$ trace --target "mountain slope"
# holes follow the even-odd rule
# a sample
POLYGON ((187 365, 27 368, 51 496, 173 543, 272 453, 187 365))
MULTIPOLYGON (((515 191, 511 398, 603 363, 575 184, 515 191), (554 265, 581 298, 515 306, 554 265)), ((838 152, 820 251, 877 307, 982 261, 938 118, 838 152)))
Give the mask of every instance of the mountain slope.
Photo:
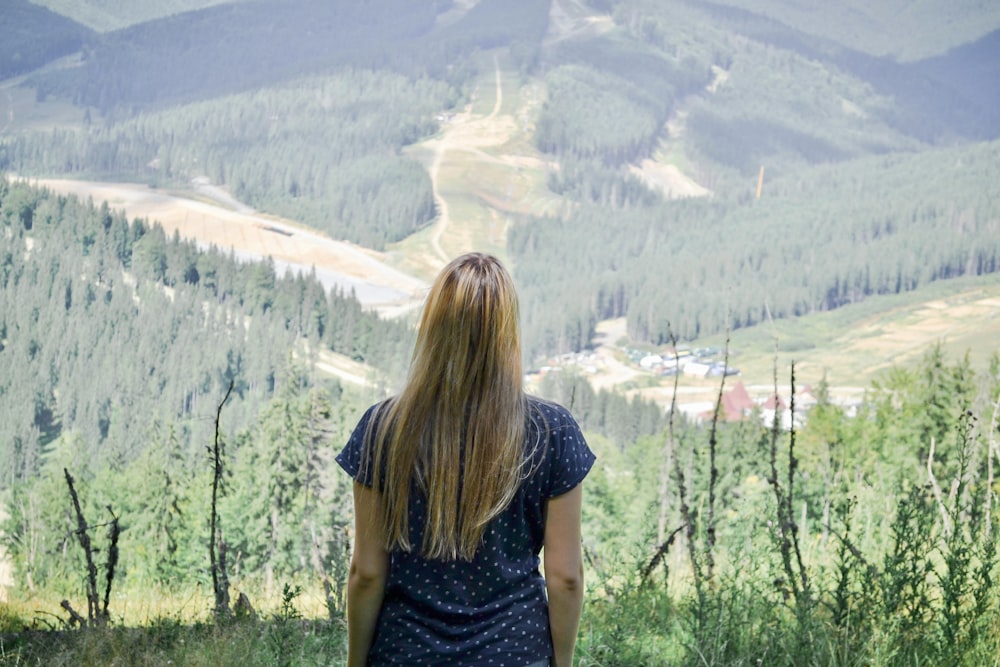
POLYGON ((6 137, 0 165, 24 174, 63 174, 177 186, 205 177, 257 209, 300 220, 335 237, 389 250, 399 263, 426 276, 444 256, 469 248, 488 248, 510 258, 525 292, 526 343, 532 356, 586 347, 600 318, 626 317, 634 339, 658 344, 674 334, 691 339, 764 320, 836 308, 878 294, 918 290, 931 281, 996 272, 995 205, 988 196, 996 145, 982 140, 997 130, 988 108, 996 87, 985 86, 976 99, 941 92, 937 83, 961 68, 990 75, 990 40, 922 63, 902 64, 848 48, 837 41, 835 25, 820 38, 760 12, 715 5, 619 0, 602 13, 581 2, 505 3, 494 0, 397 12, 396 0, 384 0, 349 10, 303 0, 277 14, 274 47, 298 38, 304 58, 274 59, 272 70, 227 70, 212 54, 235 43, 240 27, 253 27, 242 50, 266 33, 269 4, 220 6, 156 21, 99 39, 84 70, 35 81, 53 95, 66 91, 101 104, 111 121, 73 131, 6 137), (647 177, 679 172, 708 196, 674 202, 647 177), (370 29, 347 42, 324 44, 347 24, 370 29), (139 62, 157 77, 138 77, 132 68, 139 62), (960 230, 941 243, 938 229, 960 230), (254 89, 219 97, 221 89, 254 89), (209 41, 214 25, 224 38, 209 41), (346 48, 364 41, 363 53, 346 48))

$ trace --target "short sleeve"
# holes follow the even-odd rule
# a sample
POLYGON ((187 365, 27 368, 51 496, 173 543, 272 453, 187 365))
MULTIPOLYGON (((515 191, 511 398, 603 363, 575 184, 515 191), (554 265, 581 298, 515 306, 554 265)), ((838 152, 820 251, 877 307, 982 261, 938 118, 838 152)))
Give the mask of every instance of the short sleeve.
POLYGON ((567 409, 556 405, 553 410, 550 435, 550 450, 549 483, 545 496, 549 498, 565 494, 580 484, 590 471, 596 459, 589 447, 579 426, 567 409))
POLYGON ((357 481, 362 484, 369 487, 373 486, 373 476, 370 466, 362 466, 362 459, 366 435, 369 431, 369 424, 373 418, 377 405, 368 408, 354 429, 348 441, 336 459, 341 468, 357 481))

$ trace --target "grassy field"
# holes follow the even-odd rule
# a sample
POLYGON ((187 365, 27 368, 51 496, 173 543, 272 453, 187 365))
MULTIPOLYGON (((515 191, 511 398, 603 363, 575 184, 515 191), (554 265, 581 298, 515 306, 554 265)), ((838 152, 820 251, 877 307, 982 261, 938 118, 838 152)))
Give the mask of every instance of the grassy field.
MULTIPOLYGON (((776 383, 780 394, 788 396, 791 366, 794 361, 797 392, 826 378, 833 399, 843 403, 858 402, 879 376, 892 367, 915 367, 932 346, 940 344, 949 364, 967 357, 974 370, 985 371, 993 354, 1000 354, 1000 275, 958 279, 932 284, 915 293, 878 297, 833 311, 732 331, 729 338, 730 366, 740 370, 740 376, 725 378, 726 389, 742 381, 753 398, 761 399, 772 394, 776 383)), ((673 396, 674 377, 660 377, 628 360, 625 349, 627 341, 602 341, 604 358, 612 356, 619 362, 618 368, 606 364, 593 381, 603 388, 616 386, 631 395, 640 395, 668 407, 673 396)), ((717 399, 720 378, 693 378, 682 375, 678 380, 678 402, 681 407, 696 405, 706 407, 717 399)), ((691 346, 725 349, 725 335, 701 339, 691 346)))
MULTIPOLYGON (((739 367, 749 382, 765 382, 772 377, 775 358, 780 369, 786 369, 793 360, 803 382, 816 382, 825 374, 831 383, 837 385, 866 386, 881 372, 894 365, 906 366, 915 363, 933 344, 940 343, 948 358, 956 360, 967 354, 974 368, 984 368, 991 355, 1000 351, 1000 276, 992 275, 933 283, 914 293, 870 298, 864 302, 831 311, 735 331, 731 335, 732 365, 739 367)), ((706 338, 705 345, 722 346, 724 337, 706 338)))
POLYGON ((506 260, 506 233, 512 217, 523 214, 540 215, 557 210, 561 200, 545 188, 545 164, 530 142, 534 111, 541 96, 536 87, 519 85, 519 77, 503 53, 480 54, 481 73, 474 85, 470 103, 443 123, 439 134, 408 148, 406 153, 427 167, 433 181, 440 215, 433 227, 421 231, 390 247, 387 254, 396 261, 398 267, 427 279, 432 277, 448 257, 474 250, 490 252, 506 260))

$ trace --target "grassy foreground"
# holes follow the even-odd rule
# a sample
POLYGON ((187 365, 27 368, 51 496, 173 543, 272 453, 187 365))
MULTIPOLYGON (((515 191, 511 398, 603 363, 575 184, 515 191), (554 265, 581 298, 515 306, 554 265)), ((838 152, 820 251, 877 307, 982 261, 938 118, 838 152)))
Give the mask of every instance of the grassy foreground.
POLYGON ((294 620, 236 621, 224 625, 204 624, 189 625, 177 620, 163 619, 143 628, 113 627, 72 631, 29 631, 5 635, 0 650, 0 665, 182 665, 199 666, 218 665, 265 666, 332 665, 343 664, 346 658, 346 638, 342 626, 323 621, 294 620))
POLYGON ((65 622, 66 615, 54 597, 41 596, 0 606, 0 665, 192 665, 288 666, 342 664, 346 658, 346 628, 340 613, 326 614, 318 607, 323 592, 304 591, 301 587, 286 586, 279 600, 263 599, 258 610, 236 607, 232 617, 215 623, 210 612, 210 602, 202 590, 159 595, 148 592, 117 595, 110 624, 75 629, 65 622))
MULTIPOLYGON (((746 589, 722 589, 702 612, 695 600, 677 602, 651 588, 636 588, 616 600, 591 600, 583 620, 577 654, 579 666, 736 665, 950 665, 987 666, 1000 664, 1000 628, 995 617, 983 620, 990 637, 976 646, 956 646, 954 651, 931 649, 929 636, 911 635, 909 645, 890 620, 875 632, 861 627, 836 630, 822 614, 798 620, 790 609, 773 606, 769 596, 752 597, 746 589)), ((346 657, 346 631, 341 621, 278 617, 235 620, 220 624, 164 618, 139 627, 115 626, 77 630, 25 630, 0 633, 0 665, 76 666, 81 665, 156 665, 282 667, 344 664, 346 657)))

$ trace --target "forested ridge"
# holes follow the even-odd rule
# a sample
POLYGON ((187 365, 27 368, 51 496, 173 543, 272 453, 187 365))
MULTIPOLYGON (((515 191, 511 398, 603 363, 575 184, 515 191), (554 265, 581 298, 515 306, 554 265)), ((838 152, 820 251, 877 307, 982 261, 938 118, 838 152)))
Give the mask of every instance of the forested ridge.
POLYGON ((631 339, 663 344, 673 335, 685 340, 778 318, 836 308, 874 295, 913 290, 934 280, 998 270, 998 212, 991 184, 996 181, 998 146, 994 139, 1000 130, 991 100, 998 86, 987 84, 976 87, 949 74, 963 68, 986 73, 993 62, 971 47, 957 50, 954 62, 944 56, 906 65, 836 46, 764 17, 718 5, 638 2, 613 3, 618 31, 557 47, 547 55, 549 94, 534 136, 538 148, 557 159, 561 167, 549 176, 549 188, 578 203, 556 216, 522 219, 509 233, 509 250, 528 296, 528 343, 532 353, 585 348, 599 319, 626 315, 631 339), (664 200, 627 167, 649 154, 673 155, 714 192, 712 197, 685 201, 664 200), (683 121, 670 130, 661 121, 683 109, 683 121), (760 199, 755 191, 763 168, 760 199), (649 99, 665 104, 660 111, 649 99))
POLYGON ((385 321, 363 310, 353 296, 325 290, 315 277, 276 275, 270 262, 242 263, 217 250, 199 251, 192 242, 166 237, 160 225, 142 220, 130 221, 108 208, 2 181, 0 185, 0 220, 3 226, 0 259, 0 391, 2 395, 2 456, 6 462, 3 487, 35 478, 50 449, 72 441, 75 460, 99 466, 125 465, 144 452, 156 424, 172 428, 189 456, 207 441, 213 427, 208 417, 230 381, 234 383, 234 398, 227 412, 232 429, 246 427, 273 396, 279 381, 297 363, 303 367, 321 349, 338 352, 390 372, 404 365, 411 328, 405 321, 385 321))
POLYGON ((10 166, 20 172, 81 174, 116 180, 144 179, 152 184, 169 184, 202 172, 216 183, 227 183, 234 195, 252 206, 274 211, 334 236, 379 249, 414 232, 434 218, 435 210, 428 174, 419 164, 398 154, 401 147, 434 130, 434 115, 450 91, 445 84, 426 79, 410 80, 394 73, 346 70, 335 75, 300 79, 265 91, 238 94, 184 106, 178 110, 141 115, 113 126, 95 126, 86 134, 57 131, 45 138, 19 137, 6 146, 10 166))
POLYGON ((674 334, 685 340, 762 321, 834 308, 872 295, 912 290, 929 281, 996 271, 995 203, 987 194, 995 175, 996 137, 989 35, 949 53, 907 63, 839 43, 798 29, 815 25, 725 4, 626 0, 592 5, 610 14, 614 30, 545 42, 550 19, 544 3, 482 1, 450 22, 437 19, 455 8, 449 3, 402 7, 389 1, 348 8, 309 0, 283 7, 274 22, 271 3, 221 4, 167 16, 88 38, 83 65, 31 78, 41 96, 68 97, 89 111, 80 129, 11 135, 0 146, 0 166, 24 174, 66 174, 168 186, 204 175, 256 208, 298 220, 337 237, 382 250, 429 225, 438 216, 427 171, 402 150, 439 130, 439 115, 464 104, 479 62, 473 55, 483 49, 503 48, 525 79, 538 78, 546 95, 529 130, 534 149, 553 163, 545 185, 563 204, 555 216, 515 215, 507 242, 517 278, 526 293, 525 324, 529 358, 587 347, 598 319, 625 315, 634 340, 659 344, 674 334), (671 201, 635 175, 633 167, 647 157, 675 161, 713 194, 701 201, 671 201), (757 202, 754 189, 759 169, 766 168, 762 198, 757 202), (585 290, 576 276, 585 267, 585 290))
MULTIPOLYGON (((823 311, 961 276, 966 279, 1000 271, 1000 132, 996 112, 995 9, 893 1, 872 9, 859 0, 821 6, 800 0, 631 0, 329 3, 168 0, 160 4, 48 0, 99 33, 17 0, 0 52, 0 72, 22 75, 39 102, 75 103, 78 122, 22 133, 14 101, 0 118, 0 169, 20 175, 127 180, 171 190, 202 176, 260 211, 292 218, 334 237, 397 253, 438 218, 431 178, 408 149, 439 132, 450 114, 490 103, 476 83, 502 77, 503 105, 518 130, 503 144, 470 151, 532 172, 547 212, 490 201, 489 214, 506 221, 505 252, 521 293, 526 369, 556 353, 591 346, 599 319, 625 316, 631 345, 653 345, 823 311), (672 200, 639 167, 647 160, 676 168, 709 194, 672 200), (905 13, 907 30, 943 33, 925 48, 896 35, 883 45, 866 25, 892 11, 905 13)), ((271 262, 248 262, 164 233, 154 220, 129 220, 110 203, 81 201, 0 178, 0 434, 2 538, 21 595, 38 594, 34 610, 0 608, 0 652, 20 663, 335 664, 343 660, 343 590, 349 553, 350 481, 331 459, 365 407, 394 388, 408 363, 413 322, 381 318, 309 276, 276 275, 271 262), (102 566, 110 563, 103 522, 120 523, 111 625, 148 624, 113 647, 94 633, 38 632, 38 628, 70 626, 55 600, 81 605, 85 564, 67 488, 71 474, 102 566), (281 607, 233 623, 206 623, 208 516, 217 510, 232 586, 263 606, 284 585, 281 607), (317 369, 327 352, 344 355, 372 369, 366 388, 342 385, 317 369), (295 623, 300 585, 325 607, 325 624, 295 623), (135 620, 137 590, 187 606, 135 620), (225 468, 217 481, 206 450, 217 442, 225 468), (221 483, 218 507, 210 507, 213 481, 221 483)), ((600 391, 565 369, 548 373, 537 390, 571 408, 599 459, 587 482, 583 524, 588 590, 578 654, 581 665, 987 665, 998 656, 996 467, 1000 390, 1000 357, 994 349, 980 367, 937 346, 916 364, 879 373, 849 413, 834 401, 826 379, 807 389, 789 368, 774 368, 774 394, 733 419, 698 423, 626 392, 645 380, 600 391)), ((718 400, 737 382, 726 376, 718 400)))
POLYGON ((510 238, 511 251, 526 285, 526 301, 541 312, 557 305, 588 319, 564 319, 561 329, 546 330, 540 348, 585 346, 598 319, 627 316, 632 337, 663 344, 671 333, 688 340, 729 327, 753 326, 771 317, 788 317, 828 310, 872 296, 912 290, 930 281, 996 272, 1000 265, 1000 204, 984 184, 1000 177, 1000 144, 995 142, 970 148, 929 151, 914 155, 862 159, 813 170, 801 178, 787 177, 768 184, 766 196, 757 201, 747 192, 743 201, 697 200, 662 202, 646 210, 618 210, 613 225, 608 222, 607 209, 591 205, 563 219, 539 219, 515 227, 510 238), (579 273, 564 277, 558 267, 572 264, 579 273))
MULTIPOLYGON (((81 65, 38 76, 31 81, 41 96, 65 96, 88 110, 84 130, 21 135, 0 147, 0 165, 23 174, 58 173, 166 185, 204 174, 250 205, 300 221, 342 239, 380 250, 425 226, 436 215, 429 178, 421 165, 401 155, 401 148, 437 131, 437 115, 455 106, 472 71, 466 59, 474 49, 539 39, 545 16, 539 5, 527 2, 512 5, 491 0, 479 4, 458 23, 427 35, 440 7, 413 3, 370 3, 348 7, 324 2, 246 3, 218 6, 165 18, 92 39, 81 65), (101 113, 120 122, 90 122, 101 113)), ((531 48, 523 48, 524 58, 531 58, 531 48)))
POLYGON ((4 39, 0 44, 0 80, 30 72, 54 60, 78 51, 89 34, 88 30, 68 19, 25 0, 10 0, 4 4, 4 10, 0 17, 0 34, 4 34, 4 39))

